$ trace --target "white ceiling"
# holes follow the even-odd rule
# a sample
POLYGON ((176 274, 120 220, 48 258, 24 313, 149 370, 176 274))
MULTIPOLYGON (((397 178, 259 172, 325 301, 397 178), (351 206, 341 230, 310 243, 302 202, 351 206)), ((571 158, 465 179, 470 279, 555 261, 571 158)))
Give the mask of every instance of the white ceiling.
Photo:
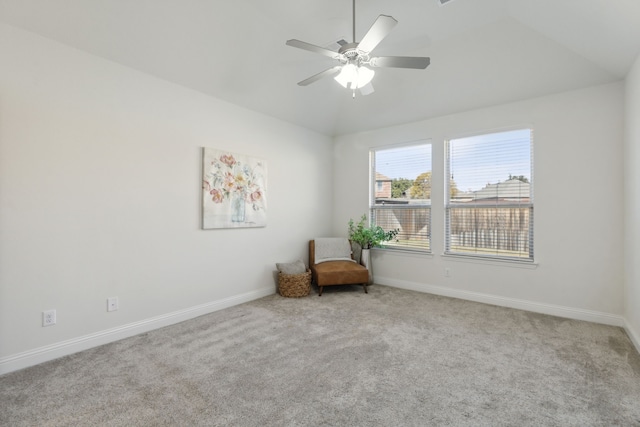
POLYGON ((334 135, 398 124, 490 105, 499 104, 623 79, 640 51, 640 0, 455 0, 441 7, 436 0, 357 0, 356 36, 359 40, 379 14, 391 15, 400 22, 375 51, 374 55, 431 56, 431 65, 426 70, 376 69, 373 95, 353 97, 329 77, 302 88, 295 83, 334 65, 333 59, 284 45, 286 40, 294 38, 325 47, 340 39, 351 41, 352 3, 348 0, 0 0, 0 21, 30 31, 152 75, 328 135, 334 135))

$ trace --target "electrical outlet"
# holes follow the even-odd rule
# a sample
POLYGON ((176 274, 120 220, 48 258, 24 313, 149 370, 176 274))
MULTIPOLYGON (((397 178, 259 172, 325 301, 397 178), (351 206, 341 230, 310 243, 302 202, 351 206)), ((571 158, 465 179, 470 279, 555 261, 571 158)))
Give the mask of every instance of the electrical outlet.
POLYGON ((44 327, 49 326, 55 325, 56 323, 56 311, 55 309, 53 310, 48 310, 43 312, 42 326, 44 327))
POLYGON ((116 297, 111 297, 107 299, 107 311, 109 312, 118 310, 118 298, 116 297))
POLYGON ((451 273, 449 266, 448 268, 447 266, 444 270, 444 276, 446 277, 450 277, 451 273))

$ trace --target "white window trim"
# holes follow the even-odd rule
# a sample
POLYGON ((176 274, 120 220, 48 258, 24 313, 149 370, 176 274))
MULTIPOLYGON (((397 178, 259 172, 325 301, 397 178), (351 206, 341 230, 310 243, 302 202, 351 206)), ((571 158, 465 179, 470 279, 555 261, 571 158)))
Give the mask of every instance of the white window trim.
MULTIPOLYGON (((433 148, 433 143, 432 139, 421 139, 408 142, 371 147, 369 150, 369 163, 370 167, 369 176, 369 205, 368 209, 369 215, 369 225, 373 225, 373 215, 374 209, 381 209, 375 206, 375 192, 376 174, 375 155, 376 151, 380 151, 420 145, 429 145, 433 148)), ((426 255, 432 256, 433 252, 433 248, 432 233, 428 237, 429 249, 410 247, 386 246, 373 249, 399 254, 403 253, 407 254, 426 255)), ((415 208, 425 207, 429 209, 429 229, 432 229, 433 219, 433 211, 431 202, 424 204, 415 204, 410 207, 415 208)), ((431 168, 433 174, 433 149, 431 148, 432 161, 431 168)))
POLYGON ((539 266, 539 262, 530 259, 502 258, 493 258, 486 256, 478 256, 459 254, 454 254, 442 253, 441 256, 444 260, 457 262, 479 264, 501 266, 529 269, 535 269, 539 266))
MULTIPOLYGON (((518 207, 531 208, 534 215, 535 214, 534 193, 535 180, 534 177, 534 128, 532 124, 527 125, 517 126, 490 130, 474 133, 469 133, 449 138, 444 141, 444 168, 445 176, 444 183, 445 185, 443 218, 444 222, 444 251, 441 256, 445 259, 466 262, 500 265, 510 265, 528 268, 537 268, 538 264, 536 258, 534 234, 535 226, 535 219, 532 220, 529 232, 530 238, 530 252, 532 256, 528 258, 512 257, 505 257, 497 255, 489 255, 468 253, 448 252, 447 249, 450 243, 449 228, 449 222, 448 217, 450 208, 460 207, 460 204, 450 204, 450 181, 447 177, 451 176, 449 151, 449 145, 451 140, 473 137, 505 132, 528 129, 530 132, 530 173, 531 177, 530 190, 530 201, 526 204, 519 204, 518 207)), ((533 214, 531 218, 536 218, 533 214)))

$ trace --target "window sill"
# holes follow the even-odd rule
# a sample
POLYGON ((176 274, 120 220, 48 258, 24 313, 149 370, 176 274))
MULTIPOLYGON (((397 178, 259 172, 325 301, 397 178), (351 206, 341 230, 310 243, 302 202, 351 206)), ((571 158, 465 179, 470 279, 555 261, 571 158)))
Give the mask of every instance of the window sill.
POLYGON ((523 260, 495 259, 487 257, 479 257, 462 255, 446 254, 441 254, 442 258, 447 261, 481 264, 528 269, 537 269, 539 264, 535 261, 523 260))
POLYGON ((424 259, 425 258, 433 258, 433 253, 425 250, 414 249, 389 247, 379 247, 371 249, 377 253, 378 251, 383 252, 386 254, 405 257, 407 256, 424 259))

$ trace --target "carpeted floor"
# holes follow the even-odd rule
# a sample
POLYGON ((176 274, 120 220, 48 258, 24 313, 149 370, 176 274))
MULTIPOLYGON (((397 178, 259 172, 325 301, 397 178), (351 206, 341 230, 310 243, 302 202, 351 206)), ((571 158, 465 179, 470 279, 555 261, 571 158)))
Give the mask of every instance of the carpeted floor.
POLYGON ((0 425, 9 426, 299 426, 640 426, 640 357, 621 328, 564 319, 375 285, 365 295, 359 287, 325 288, 325 294, 292 300, 275 295, 0 377, 0 425))

